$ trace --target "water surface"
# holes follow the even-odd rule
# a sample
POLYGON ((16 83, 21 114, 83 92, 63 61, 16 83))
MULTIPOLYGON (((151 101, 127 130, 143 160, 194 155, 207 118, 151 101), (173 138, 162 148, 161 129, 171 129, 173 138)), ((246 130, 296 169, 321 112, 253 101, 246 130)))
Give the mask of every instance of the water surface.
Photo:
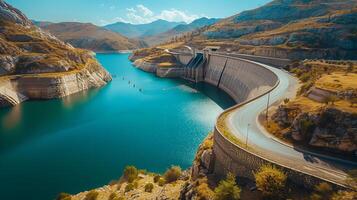
POLYGON ((106 86, 101 88, 79 93, 66 98, 46 101, 34 101, 26 102, 13 108, 0 109, 0 199, 12 200, 25 199, 43 200, 52 199, 60 192, 76 193, 106 184, 112 180, 120 178, 123 168, 127 165, 133 165, 155 172, 162 172, 172 165, 178 165, 185 169, 190 166, 198 146, 208 132, 212 130, 216 118, 223 108, 233 105, 233 101, 224 93, 211 86, 205 84, 193 85, 180 80, 172 79, 162 79, 133 67, 128 59, 128 54, 98 54, 97 58, 102 64, 113 76, 113 81, 106 86))

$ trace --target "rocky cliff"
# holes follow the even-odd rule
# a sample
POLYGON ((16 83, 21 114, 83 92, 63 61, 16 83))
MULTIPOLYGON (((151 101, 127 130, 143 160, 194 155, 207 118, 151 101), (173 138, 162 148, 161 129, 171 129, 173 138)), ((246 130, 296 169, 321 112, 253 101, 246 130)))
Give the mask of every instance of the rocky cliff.
MULTIPOLYGON (((19 97, 24 95, 30 98, 43 98, 45 99, 65 96, 86 89, 93 87, 98 87, 104 85, 111 80, 111 76, 95 59, 92 52, 75 48, 59 40, 55 37, 34 26, 28 18, 18 10, 5 2, 0 0, 0 77, 1 81, 0 86, 1 97, 1 102, 8 102, 9 99, 14 99, 11 94, 16 93, 19 97)), ((15 101, 11 101, 13 106, 15 101)))

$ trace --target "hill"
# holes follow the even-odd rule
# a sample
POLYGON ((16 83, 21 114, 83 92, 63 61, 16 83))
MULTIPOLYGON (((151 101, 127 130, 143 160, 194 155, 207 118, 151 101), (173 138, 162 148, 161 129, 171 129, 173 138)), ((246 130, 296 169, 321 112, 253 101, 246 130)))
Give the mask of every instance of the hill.
POLYGON ((143 39, 148 45, 152 46, 168 41, 173 38, 181 36, 184 33, 190 32, 203 27, 212 25, 219 21, 221 19, 203 17, 195 20, 192 22, 188 24, 182 24, 178 25, 171 29, 165 32, 156 35, 145 37, 143 39))
POLYGON ((190 45, 201 48, 207 45, 215 45, 220 46, 222 50, 227 50, 242 53, 293 59, 317 58, 340 59, 357 59, 357 40, 356 29, 357 15, 357 0, 276 0, 256 9, 246 11, 222 20, 208 27, 203 28, 197 32, 186 35, 178 40, 190 45))
POLYGON ((133 24, 121 22, 119 22, 105 26, 104 28, 123 35, 130 38, 137 38, 151 36, 161 33, 162 33, 173 28, 178 25, 183 24, 185 23, 183 22, 171 22, 163 20, 160 19, 150 23, 146 24, 133 24))
POLYGON ((64 41, 69 43, 78 48, 82 48, 91 50, 97 52, 110 52, 124 50, 130 50, 145 47, 147 46, 144 42, 132 39, 129 39, 119 34, 100 27, 94 25, 90 23, 66 22, 62 23, 37 23, 41 28, 48 31, 60 39, 64 41))
POLYGON ((94 87, 99 87, 104 85, 111 80, 110 74, 96 61, 91 52, 81 49, 77 49, 68 44, 61 41, 55 37, 35 26, 25 15, 15 8, 1 0, 0 1, 0 93, 0 107, 5 105, 21 103, 17 100, 20 95, 22 99, 45 99, 62 97, 84 90, 94 87))

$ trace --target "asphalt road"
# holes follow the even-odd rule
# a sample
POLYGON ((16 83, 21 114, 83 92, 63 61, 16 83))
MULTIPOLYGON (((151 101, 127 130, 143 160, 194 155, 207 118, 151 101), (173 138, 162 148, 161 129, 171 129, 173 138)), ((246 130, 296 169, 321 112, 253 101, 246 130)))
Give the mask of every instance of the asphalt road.
MULTIPOLYGON (((347 171, 353 169, 357 169, 357 162, 346 161, 334 158, 301 151, 274 139, 261 125, 258 120, 259 115, 266 109, 268 101, 268 94, 239 108, 230 115, 228 119, 228 125, 234 135, 242 141, 247 142, 248 146, 256 153, 268 159, 289 167, 295 170, 316 176, 326 180, 344 185, 347 171)), ((271 70, 279 77, 280 83, 270 94, 270 105, 287 97, 290 98, 294 96, 297 88, 296 86, 298 82, 295 78, 286 72, 276 68, 265 65, 263 66, 271 70)))

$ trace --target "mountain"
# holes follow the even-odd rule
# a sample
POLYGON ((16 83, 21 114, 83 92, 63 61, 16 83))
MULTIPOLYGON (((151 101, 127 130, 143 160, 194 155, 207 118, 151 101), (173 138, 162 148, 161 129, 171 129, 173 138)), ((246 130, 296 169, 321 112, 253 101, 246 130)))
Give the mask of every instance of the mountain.
POLYGON ((121 22, 119 22, 105 26, 105 28, 114 32, 116 32, 130 38, 138 38, 150 36, 158 34, 164 32, 173 28, 178 25, 182 24, 186 24, 183 22, 171 22, 159 19, 153 22, 146 24, 133 24, 121 22))
POLYGON ((48 31, 60 39, 64 41, 69 43, 78 48, 82 48, 91 50, 97 52, 110 52, 124 50, 129 50, 146 47, 146 45, 144 42, 132 39, 129 39, 119 34, 100 27, 94 25, 90 23, 66 22, 61 23, 37 23, 37 25, 43 29, 48 31))
POLYGON ((201 28, 205 26, 209 26, 214 24, 218 22, 221 19, 213 18, 209 18, 203 17, 198 19, 197 19, 188 24, 184 24, 178 25, 169 31, 175 32, 178 33, 182 33, 192 31, 196 29, 201 28))
POLYGON ((22 12, 1 0, 0 1, 0 75, 2 79, 0 86, 0 106, 11 104, 16 104, 27 98, 34 99, 45 99, 61 97, 94 87, 99 87, 104 85, 111 80, 110 74, 100 65, 89 51, 75 48, 68 44, 61 41, 55 37, 35 26, 22 12))
POLYGON ((172 38, 177 37, 185 33, 193 31, 197 29, 217 23, 220 19, 214 18, 208 18, 204 17, 195 20, 192 22, 188 24, 182 24, 178 25, 171 29, 165 32, 156 35, 145 37, 143 39, 148 45, 152 46, 165 42, 169 41, 172 38))
POLYGON ((357 37, 356 33, 357 11, 357 0, 276 0, 256 9, 246 11, 219 21, 211 26, 202 28, 197 34, 192 34, 188 37, 180 38, 179 41, 184 41, 188 44, 193 46, 202 48, 207 45, 219 45, 223 49, 228 49, 235 52, 259 55, 294 59, 315 58, 342 59, 357 59, 357 37))

